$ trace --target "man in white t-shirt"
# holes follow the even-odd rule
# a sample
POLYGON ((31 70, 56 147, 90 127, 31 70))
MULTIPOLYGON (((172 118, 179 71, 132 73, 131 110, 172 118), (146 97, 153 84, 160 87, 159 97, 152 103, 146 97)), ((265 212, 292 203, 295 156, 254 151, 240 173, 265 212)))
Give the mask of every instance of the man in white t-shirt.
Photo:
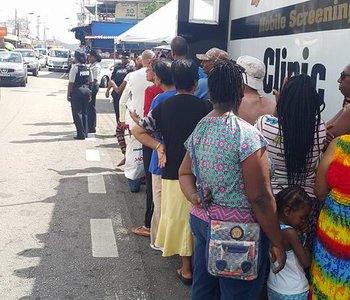
MULTIPOLYGON (((142 68, 136 71, 129 73, 125 79, 127 82, 124 90, 121 96, 119 104, 120 118, 121 125, 124 129, 131 128, 136 125, 134 121, 130 117, 129 111, 135 112, 142 117, 144 106, 144 96, 146 88, 154 84, 146 80, 146 71, 152 60, 155 56, 154 52, 150 50, 145 50, 142 54, 142 68)), ((137 179, 131 178, 133 179, 128 178, 128 182, 131 192, 139 192, 141 180, 138 177, 137 179)), ((133 140, 135 139, 132 135, 127 145, 126 156, 126 163, 125 168, 126 174, 129 167, 132 169, 134 167, 129 165, 128 154, 128 146, 135 144, 133 140)))
POLYGON ((155 55, 153 51, 149 50, 145 50, 142 54, 142 68, 136 71, 132 72, 128 74, 127 83, 125 88, 121 96, 119 104, 120 115, 120 119, 121 123, 124 128, 132 128, 135 124, 127 111, 126 106, 132 111, 136 110, 136 113, 141 116, 143 115, 144 97, 145 89, 154 83, 147 81, 146 76, 146 69, 150 64, 155 55))

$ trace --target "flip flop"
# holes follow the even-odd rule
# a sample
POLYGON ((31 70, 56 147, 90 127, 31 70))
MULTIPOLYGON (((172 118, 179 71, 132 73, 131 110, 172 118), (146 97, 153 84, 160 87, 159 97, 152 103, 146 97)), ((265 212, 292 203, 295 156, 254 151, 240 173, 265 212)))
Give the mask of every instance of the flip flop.
POLYGON ((140 226, 134 229, 132 229, 132 232, 137 235, 148 237, 150 237, 150 229, 147 228, 143 226, 140 226))
POLYGON ((177 276, 184 285, 188 286, 192 285, 192 278, 187 278, 183 277, 181 270, 179 271, 180 270, 176 270, 176 274, 177 276))

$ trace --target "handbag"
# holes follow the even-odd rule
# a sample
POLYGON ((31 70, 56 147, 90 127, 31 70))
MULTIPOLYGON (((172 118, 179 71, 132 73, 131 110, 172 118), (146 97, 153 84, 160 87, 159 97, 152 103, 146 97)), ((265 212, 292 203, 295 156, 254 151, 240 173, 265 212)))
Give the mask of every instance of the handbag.
POLYGON ((192 157, 194 165, 194 172, 195 172, 197 188, 202 207, 206 211, 209 221, 207 244, 207 270, 211 275, 219 277, 226 277, 232 279, 245 280, 247 281, 256 279, 258 275, 258 259, 260 232, 260 227, 258 223, 244 223, 225 221, 210 218, 208 207, 204 200, 204 196, 199 173, 192 135, 192 157))

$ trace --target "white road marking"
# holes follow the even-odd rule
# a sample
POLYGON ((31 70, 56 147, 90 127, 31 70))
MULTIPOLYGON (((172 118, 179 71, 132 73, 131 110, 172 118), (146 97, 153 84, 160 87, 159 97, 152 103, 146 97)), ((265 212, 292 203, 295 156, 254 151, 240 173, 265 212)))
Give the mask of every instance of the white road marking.
POLYGON ((91 149, 87 149, 86 152, 86 160, 89 161, 100 161, 100 155, 98 150, 91 149))
POLYGON ((94 133, 88 133, 88 137, 84 140, 89 141, 95 141, 96 139, 96 137, 94 133))
POLYGON ((100 194, 106 194, 106 191, 104 177, 101 175, 94 175, 92 176, 88 176, 88 191, 89 193, 100 194))
POLYGON ((90 219, 91 238, 92 244, 92 257, 117 257, 119 256, 111 219, 90 219))

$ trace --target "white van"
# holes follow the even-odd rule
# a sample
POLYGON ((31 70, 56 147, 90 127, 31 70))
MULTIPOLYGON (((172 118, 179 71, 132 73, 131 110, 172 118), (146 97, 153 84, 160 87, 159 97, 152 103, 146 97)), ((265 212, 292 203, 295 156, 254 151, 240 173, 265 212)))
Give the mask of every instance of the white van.
POLYGON ((48 70, 50 71, 57 70, 61 70, 68 71, 71 61, 70 51, 69 49, 57 48, 50 48, 48 52, 48 58, 47 62, 48 70))
POLYGON ((242 55, 249 55, 257 57, 265 63, 267 73, 264 82, 264 92, 272 99, 272 89, 279 89, 286 75, 305 73, 311 76, 321 97, 325 99, 326 107, 322 117, 328 121, 335 113, 341 109, 343 97, 339 91, 337 80, 346 65, 350 64, 350 0, 344 0, 221 0, 190 0, 188 1, 179 1, 178 28, 178 33, 186 38, 190 44, 190 55, 194 56, 195 53, 202 53, 213 47, 227 49, 231 58, 235 60, 242 55), (204 1, 212 12, 206 16, 202 13, 201 5, 204 1))
POLYGON ((255 1, 259 6, 252 5, 250 0, 231 1, 228 43, 228 51, 233 60, 242 55, 250 55, 261 59, 265 64, 267 73, 264 82, 264 92, 271 95, 272 90, 280 88, 285 76, 298 73, 306 73, 311 76, 316 85, 319 93, 324 99, 326 103, 326 108, 322 115, 326 121, 342 108, 343 95, 339 93, 337 80, 346 65, 350 63, 349 49, 350 45, 350 2, 346 0, 333 1, 303 0, 265 0, 255 1))

